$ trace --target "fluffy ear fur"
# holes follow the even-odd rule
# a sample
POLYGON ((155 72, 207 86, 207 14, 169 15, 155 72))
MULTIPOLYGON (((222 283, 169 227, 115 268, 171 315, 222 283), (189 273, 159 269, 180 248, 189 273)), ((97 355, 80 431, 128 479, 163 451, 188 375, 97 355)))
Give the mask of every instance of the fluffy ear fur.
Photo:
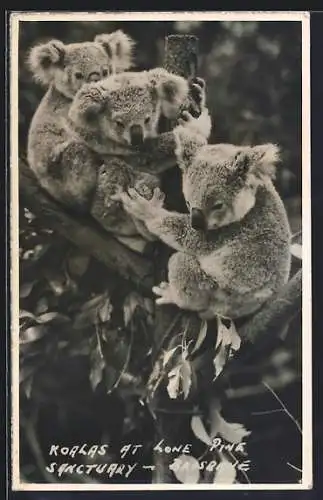
POLYGON ((175 153, 177 157, 179 166, 184 172, 189 166, 192 162, 194 158, 202 147, 207 144, 207 140, 204 137, 188 127, 187 127, 181 125, 176 127, 173 131, 175 137, 176 145, 175 153))
POLYGON ((104 49, 112 60, 113 70, 115 73, 124 71, 130 68, 133 64, 133 52, 135 44, 134 40, 123 32, 122 30, 118 30, 114 32, 109 34, 100 34, 95 37, 94 42, 99 43, 103 46, 104 49))
POLYGON ((51 70, 53 65, 62 66, 65 54, 65 46, 60 40, 52 40, 45 44, 38 45, 32 48, 29 54, 28 61, 28 65, 36 80, 45 85, 49 84, 52 77, 51 70))
POLYGON ((158 94, 162 101, 166 101, 178 109, 188 95, 188 85, 185 79, 174 75, 170 75, 167 79, 161 81, 157 87, 158 94))
POLYGON ((252 150, 255 162, 253 173, 256 175, 266 175, 271 178, 275 178, 276 168, 276 163, 280 161, 280 151, 278 146, 274 144, 269 143, 253 147, 252 150))
POLYGON ((248 179, 251 176, 259 182, 263 182, 266 178, 275 179, 276 163, 280 160, 279 149, 277 145, 269 144, 271 143, 252 147, 237 153, 235 160, 237 163, 237 168, 234 174, 242 178, 248 179))
POLYGON ((104 94, 103 90, 96 87, 92 84, 84 84, 75 96, 69 111, 69 117, 73 122, 77 122, 80 119, 90 121, 106 108, 107 103, 104 94))

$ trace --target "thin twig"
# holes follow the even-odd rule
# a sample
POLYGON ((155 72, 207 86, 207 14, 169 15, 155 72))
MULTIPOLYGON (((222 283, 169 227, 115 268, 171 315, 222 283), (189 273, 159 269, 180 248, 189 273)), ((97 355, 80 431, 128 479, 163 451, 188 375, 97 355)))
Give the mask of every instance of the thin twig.
POLYGON ((56 483, 58 482, 51 474, 47 472, 46 468, 47 466, 43 456, 42 452, 37 436, 35 425, 37 421, 38 415, 38 410, 39 409, 35 408, 30 418, 28 419, 21 418, 22 424, 25 431, 25 435, 31 451, 34 456, 39 471, 42 475, 46 482, 52 483, 56 483))
MULTIPOLYGON (((234 389, 229 389, 231 388, 225 390, 226 397, 229 399, 236 399, 241 398, 252 397, 263 394, 267 390, 262 384, 258 384, 253 386, 245 386, 240 388, 234 389)), ((278 378, 274 385, 275 388, 278 389, 284 387, 284 388, 288 385, 295 382, 301 378, 295 374, 291 374, 288 381, 284 380, 282 383, 278 378)), ((273 387, 273 383, 272 386, 273 387)))
POLYGON ((160 342, 156 349, 154 356, 153 362, 154 364, 156 360, 159 355, 161 349, 172 332, 178 321, 178 320, 181 316, 181 311, 179 311, 167 329, 160 342))
MULTIPOLYGON (((249 483, 250 484, 251 482, 246 472, 247 471, 242 470, 240 471, 246 480, 248 484, 249 483)), ((234 461, 235 464, 237 462, 237 458, 235 456, 232 451, 228 450, 227 451, 228 454, 234 461)))
POLYGON ((250 414, 256 416, 264 415, 268 415, 281 412, 285 412, 286 411, 282 408, 278 408, 280 409, 269 410, 265 411, 253 412, 250 414))
POLYGON ((127 353, 127 356, 121 371, 118 378, 112 387, 112 388, 106 393, 111 394, 111 392, 117 388, 122 378, 126 372, 126 370, 129 364, 132 349, 134 337, 133 331, 133 327, 132 318, 131 320, 131 329, 130 342, 127 353))
POLYGON ((102 346, 101 338, 99 328, 99 314, 97 310, 96 312, 97 320, 95 323, 95 331, 97 340, 98 350, 101 358, 102 360, 106 359, 104 357, 102 346))
POLYGON ((294 423, 301 434, 302 434, 302 429, 299 423, 296 419, 289 411, 283 402, 276 393, 269 385, 268 383, 263 381, 263 385, 270 391, 275 398, 280 404, 286 413, 294 423))
POLYGON ((296 233, 292 234, 291 239, 293 239, 298 236, 302 235, 302 230, 297 231, 296 233))
POLYGON ((301 473, 303 472, 302 469, 299 468, 292 464, 288 462, 287 461, 287 465, 294 469, 295 470, 301 473))
MULTIPOLYGON (((30 447, 31 451, 34 456, 38 468, 45 480, 49 483, 59 484, 60 482, 53 477, 53 475, 47 472, 46 467, 47 467, 38 439, 35 425, 37 421, 38 410, 35 409, 30 419, 21 418, 22 424, 24 428, 27 441, 30 447)), ((77 474, 73 473, 69 476, 76 481, 74 482, 80 483, 78 482, 89 484, 100 484, 96 481, 88 477, 83 474, 77 474)))

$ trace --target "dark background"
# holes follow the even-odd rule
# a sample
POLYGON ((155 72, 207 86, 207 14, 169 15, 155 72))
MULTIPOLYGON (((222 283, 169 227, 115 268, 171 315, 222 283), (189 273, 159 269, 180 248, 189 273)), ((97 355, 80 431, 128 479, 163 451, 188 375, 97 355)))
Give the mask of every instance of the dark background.
MULTIPOLYGON (((206 79, 208 102, 214 125, 210 142, 225 142, 254 144, 274 141, 281 146, 283 162, 278 168, 277 185, 288 211, 293 233, 300 230, 301 197, 301 24, 296 22, 211 22, 191 23, 167 22, 23 22, 20 26, 19 118, 20 152, 24 154, 29 123, 44 91, 33 82, 24 63, 28 51, 34 44, 56 37, 67 43, 93 39, 96 34, 122 28, 137 41, 136 68, 142 70, 162 64, 164 36, 173 33, 192 33, 198 36, 200 43, 200 63, 199 74, 206 79)), ((264 391, 257 377, 253 378, 249 374, 234 384, 232 390, 233 397, 227 408, 229 420, 243 418, 246 425, 254 431, 250 450, 253 462, 257 464, 252 482, 297 482, 298 474, 288 466, 287 461, 301 466, 300 437, 286 415, 279 413, 255 417, 252 413, 276 408, 274 399, 264 391)), ((38 405, 40 399, 44 415, 38 429, 45 443, 54 435, 64 442, 73 430, 73 436, 96 436, 94 431, 110 424, 115 431, 123 413, 117 409, 118 400, 108 402, 107 409, 102 403, 102 395, 90 396, 90 387, 79 397, 85 383, 83 379, 74 381, 69 376, 80 368, 67 359, 68 367, 58 367, 64 384, 53 388, 53 372, 38 374, 38 405), (64 426, 56 416, 57 404, 62 408, 64 426)), ((46 311, 67 309, 71 301, 85 302, 87 291, 101 292, 99 280, 106 279, 93 262, 88 273, 92 276, 77 283, 81 296, 71 299, 71 289, 66 288, 64 298, 51 297, 43 277, 48 275, 48 266, 51 272, 60 270, 61 262, 46 260, 46 273, 38 260, 25 258, 21 262, 22 284, 30 282, 31 276, 37 279, 37 289, 34 295, 22 298, 22 307, 33 312, 44 306, 44 296, 48 302, 46 311)), ((294 333, 289 338, 286 346, 273 356, 263 374, 277 383, 279 395, 294 416, 300 420, 301 333, 299 318, 293 325, 294 333)), ((39 245, 52 245, 56 235, 46 235, 35 219, 31 224, 22 207, 20 220, 22 256, 39 245)), ((31 480, 41 480, 34 465, 34 458, 23 441, 22 466, 31 480)), ((142 414, 136 424, 137 434, 133 438, 144 436, 149 443, 151 430, 147 414, 142 414)), ((33 404, 32 398, 24 408, 28 412, 33 404)), ((150 478, 137 478, 148 482, 150 478)), ((60 251, 65 251, 63 242, 60 251)), ((48 346, 50 356, 52 347, 48 346)))

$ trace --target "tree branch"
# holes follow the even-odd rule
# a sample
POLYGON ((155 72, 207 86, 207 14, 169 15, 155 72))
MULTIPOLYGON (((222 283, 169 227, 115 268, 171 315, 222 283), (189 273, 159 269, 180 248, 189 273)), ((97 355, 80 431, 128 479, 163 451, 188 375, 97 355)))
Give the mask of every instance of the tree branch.
POLYGON ((238 331, 242 338, 247 340, 256 345, 265 344, 268 338, 274 336, 279 333, 281 328, 286 322, 291 320, 301 309, 302 273, 300 269, 283 288, 279 293, 266 302, 265 306, 247 323, 238 331))
POLYGON ((133 282, 137 286, 150 291, 153 283, 153 264, 147 258, 132 251, 121 244, 112 236, 106 232, 92 219, 86 216, 78 217, 69 213, 46 193, 40 186, 34 174, 25 161, 19 160, 19 182, 20 196, 23 203, 49 227, 101 262, 110 269, 116 271, 124 278, 133 282))
MULTIPOLYGON (((281 290, 280 292, 266 302, 262 309, 252 316, 238 331, 242 339, 252 344, 245 354, 241 356, 238 355, 228 362, 221 373, 217 378, 213 386, 216 391, 220 390, 224 386, 231 374, 235 372, 252 357, 259 352, 263 357, 268 351, 277 341, 295 316, 301 310, 302 288, 302 270, 299 270, 281 290)), ((210 382, 205 380, 205 370, 207 364, 213 363, 214 349, 210 349, 204 353, 194 361, 194 367, 200 373, 199 378, 199 388, 207 387, 210 382)))

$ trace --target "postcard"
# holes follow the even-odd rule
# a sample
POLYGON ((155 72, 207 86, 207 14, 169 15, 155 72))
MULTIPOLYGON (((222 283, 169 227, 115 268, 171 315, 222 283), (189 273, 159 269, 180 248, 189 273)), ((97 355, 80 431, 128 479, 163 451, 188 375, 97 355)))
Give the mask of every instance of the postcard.
POLYGON ((18 491, 202 490, 305 489, 312 488, 311 285, 311 205, 309 12, 34 12, 11 12, 10 23, 10 182, 11 267, 12 489, 18 491))

